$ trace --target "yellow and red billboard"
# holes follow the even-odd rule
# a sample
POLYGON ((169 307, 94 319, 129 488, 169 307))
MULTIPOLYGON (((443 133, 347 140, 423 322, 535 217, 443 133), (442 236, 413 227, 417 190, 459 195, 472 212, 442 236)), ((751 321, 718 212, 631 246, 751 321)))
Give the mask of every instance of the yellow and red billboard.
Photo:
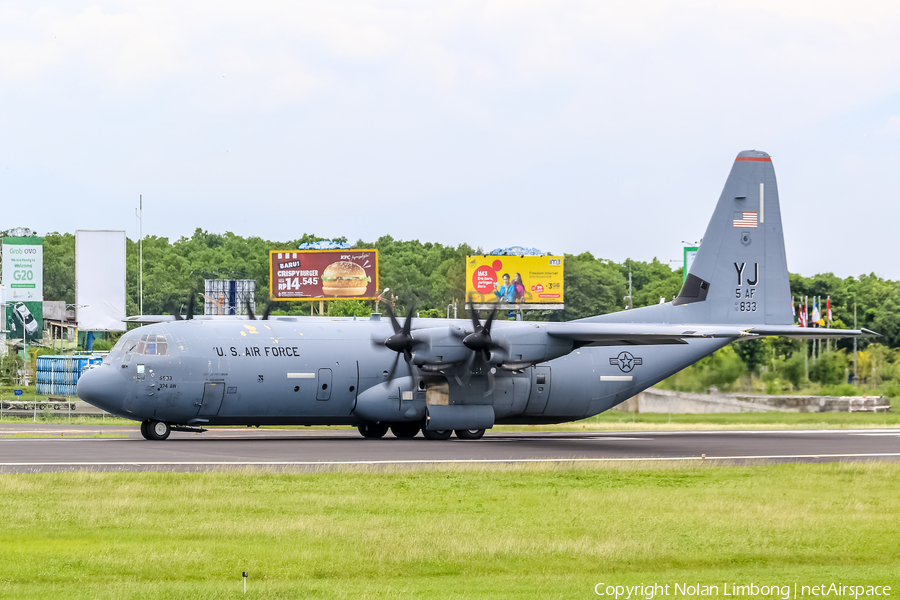
POLYGON ((564 303, 563 286, 563 256, 507 256, 468 256, 466 263, 466 282, 467 296, 475 303, 503 302, 509 304, 560 304, 564 303))
POLYGON ((375 299, 378 293, 378 251, 374 249, 270 251, 270 299, 277 300, 375 299))

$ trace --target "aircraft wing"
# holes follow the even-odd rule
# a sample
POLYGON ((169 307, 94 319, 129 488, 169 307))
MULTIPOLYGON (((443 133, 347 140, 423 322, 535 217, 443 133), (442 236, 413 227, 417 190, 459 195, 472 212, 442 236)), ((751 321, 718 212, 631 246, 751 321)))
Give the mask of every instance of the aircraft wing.
POLYGON ((755 337, 756 333, 748 333, 747 327, 731 326, 651 324, 636 323, 573 323, 546 324, 550 336, 596 346, 641 345, 686 344, 689 338, 710 338, 755 337))
MULTIPOLYGON (((123 318, 123 322, 130 323, 151 324, 163 322, 170 322, 178 320, 174 315, 134 315, 123 318)), ((197 320, 246 320, 249 318, 245 315, 195 315, 190 318, 197 320)))

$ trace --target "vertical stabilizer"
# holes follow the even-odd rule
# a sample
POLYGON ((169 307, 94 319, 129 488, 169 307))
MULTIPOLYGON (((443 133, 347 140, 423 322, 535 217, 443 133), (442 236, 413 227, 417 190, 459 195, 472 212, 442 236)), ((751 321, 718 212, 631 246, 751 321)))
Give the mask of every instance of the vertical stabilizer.
POLYGON ((776 178, 770 155, 753 150, 740 152, 735 161, 682 289, 672 303, 631 310, 600 317, 603 321, 645 322, 791 325, 794 321, 790 306, 790 291, 776 178))

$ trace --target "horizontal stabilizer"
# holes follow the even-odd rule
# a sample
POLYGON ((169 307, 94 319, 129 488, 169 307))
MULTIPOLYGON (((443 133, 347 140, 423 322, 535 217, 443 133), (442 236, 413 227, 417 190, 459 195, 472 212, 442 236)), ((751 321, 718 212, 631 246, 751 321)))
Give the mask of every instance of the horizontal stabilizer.
POLYGON ((747 330, 749 333, 760 336, 783 336, 801 339, 833 339, 849 337, 864 337, 879 336, 881 335, 868 329, 852 330, 846 329, 812 328, 801 327, 794 325, 765 325, 767 326, 752 327, 747 330))

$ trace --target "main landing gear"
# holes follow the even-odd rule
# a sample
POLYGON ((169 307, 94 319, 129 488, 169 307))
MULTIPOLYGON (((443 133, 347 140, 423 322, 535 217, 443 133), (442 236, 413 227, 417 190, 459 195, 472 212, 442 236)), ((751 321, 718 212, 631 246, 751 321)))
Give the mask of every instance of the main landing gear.
POLYGON ((144 438, 148 440, 161 441, 166 439, 170 436, 171 428, 167 423, 151 420, 146 420, 141 423, 141 432, 144 438))
POLYGON ((466 430, 456 430, 455 433, 458 438, 464 440, 475 440, 479 439, 483 437, 485 433, 485 429, 470 429, 466 430))
POLYGON ((358 426, 358 430, 363 437, 369 439, 378 439, 384 437, 389 429, 397 439, 414 439, 420 430, 426 440, 447 440, 455 433, 457 438, 461 440, 476 440, 482 438, 485 433, 485 429, 457 430, 431 430, 423 428, 420 423, 414 423, 406 422, 389 424, 368 422, 358 426))
POLYGON ((365 423, 358 426, 358 430, 364 438, 374 439, 381 438, 387 433, 389 426, 381 423, 365 423))
POLYGON ((390 426, 390 429, 394 436, 400 439, 412 439, 417 435, 421 428, 419 423, 395 423, 390 426))

